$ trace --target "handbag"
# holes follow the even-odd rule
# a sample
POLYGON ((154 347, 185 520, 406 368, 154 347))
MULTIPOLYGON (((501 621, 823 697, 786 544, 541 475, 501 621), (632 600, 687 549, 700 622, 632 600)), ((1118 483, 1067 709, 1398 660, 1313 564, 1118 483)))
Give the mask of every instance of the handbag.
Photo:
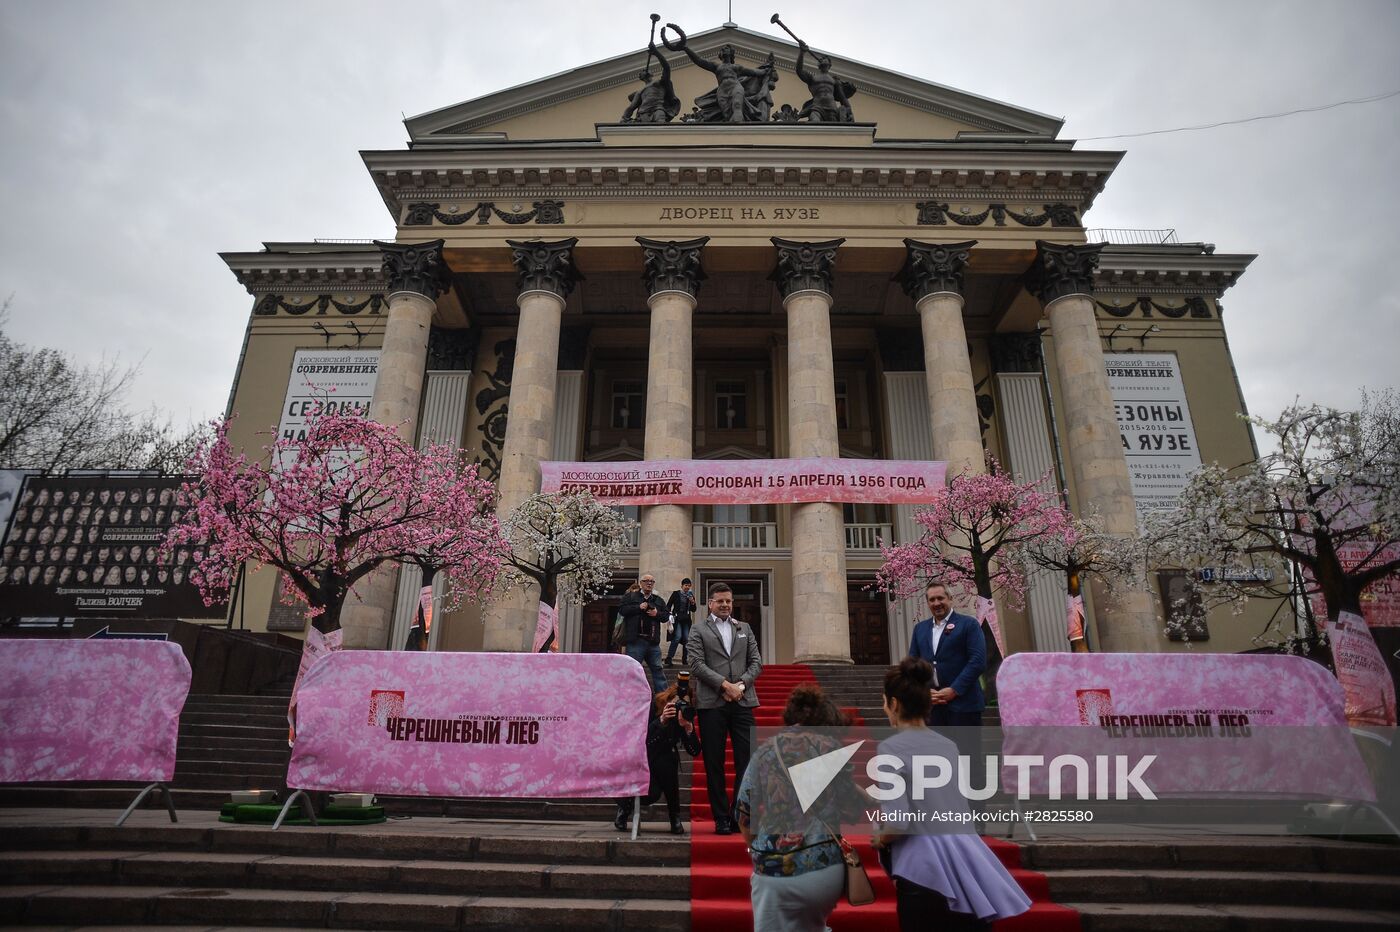
MULTIPOLYGON (((868 905, 875 902, 876 896, 871 882, 858 852, 841 834, 835 831, 823 820, 819 819, 820 824, 832 837, 840 849, 845 870, 844 894, 848 903, 853 906, 868 905)), ((781 747, 775 739, 775 752, 779 762, 791 782, 791 775, 781 753, 781 747)))

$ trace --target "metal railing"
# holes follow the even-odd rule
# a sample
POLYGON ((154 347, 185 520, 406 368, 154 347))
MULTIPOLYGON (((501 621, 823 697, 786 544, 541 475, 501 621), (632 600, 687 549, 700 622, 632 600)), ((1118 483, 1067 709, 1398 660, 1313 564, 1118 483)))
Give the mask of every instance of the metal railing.
POLYGON ((886 545, 892 544, 892 526, 888 524, 846 524, 845 529, 846 550, 878 550, 882 541, 886 545))
POLYGON ((1175 229, 1098 228, 1086 230, 1086 239, 1092 243, 1104 243, 1124 245, 1150 245, 1179 244, 1175 229))
POLYGON ((740 524, 696 523, 693 527, 694 546, 698 549, 772 549, 777 547, 777 523, 744 523, 740 524))

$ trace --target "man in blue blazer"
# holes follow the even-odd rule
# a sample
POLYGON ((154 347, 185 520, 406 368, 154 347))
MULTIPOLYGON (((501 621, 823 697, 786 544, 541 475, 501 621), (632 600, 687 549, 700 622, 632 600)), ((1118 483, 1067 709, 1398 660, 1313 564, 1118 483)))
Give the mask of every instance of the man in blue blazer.
POLYGON ((933 616, 915 624, 909 652, 910 656, 926 660, 933 666, 935 675, 931 691, 933 704, 927 724, 936 726, 980 726, 985 699, 978 679, 987 667, 985 639, 980 626, 975 618, 952 611, 952 603, 947 587, 938 581, 926 587, 926 601, 933 616))

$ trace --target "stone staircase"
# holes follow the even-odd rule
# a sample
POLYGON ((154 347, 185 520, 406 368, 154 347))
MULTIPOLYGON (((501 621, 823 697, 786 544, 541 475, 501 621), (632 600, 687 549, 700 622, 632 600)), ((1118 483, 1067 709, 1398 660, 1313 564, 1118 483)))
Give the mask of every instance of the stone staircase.
POLYGON ((262 827, 223 824, 207 813, 182 813, 179 825, 162 822, 165 813, 141 812, 117 830, 106 813, 11 809, 0 814, 0 924, 70 927, 77 925, 427 929, 686 930, 690 917, 687 841, 649 830, 636 843, 605 828, 534 822, 466 822, 442 819, 418 819, 352 828, 262 827))
MULTIPOLYGON (((216 811, 233 788, 281 789, 287 763, 285 696, 192 695, 182 715, 175 787, 181 822, 173 826, 154 803, 119 830, 111 827, 114 814, 133 797, 133 789, 69 784, 0 788, 0 923, 72 927, 79 924, 405 928, 685 929, 689 927, 689 840, 663 834, 664 804, 646 811, 642 838, 635 844, 611 828, 612 804, 602 800, 540 800, 383 798, 391 822, 379 826, 270 829, 217 823, 216 811)), ((1296 837, 1189 837, 1119 841, 1054 835, 1023 847, 1024 866, 1044 873, 1052 899, 1080 911, 1086 932, 1400 928, 1400 847, 1296 837)), ((885 667, 814 666, 818 680, 838 704, 853 709, 868 723, 884 724, 879 702, 885 667)), ((683 807, 689 808, 692 764, 685 761, 681 781, 683 807)))
POLYGON ((1296 931, 1400 929, 1400 846, 1333 841, 1302 837, 1190 837, 1137 841, 1049 839, 1025 846, 1021 854, 1025 866, 1045 873, 1053 900, 1080 911, 1084 932, 1292 932, 1296 931))

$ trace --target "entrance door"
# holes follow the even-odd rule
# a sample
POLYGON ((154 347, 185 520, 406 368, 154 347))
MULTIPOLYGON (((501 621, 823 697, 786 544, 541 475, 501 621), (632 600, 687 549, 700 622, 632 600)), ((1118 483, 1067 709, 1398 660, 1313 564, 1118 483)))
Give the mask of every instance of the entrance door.
POLYGON ((737 580, 730 582, 733 592, 734 604, 733 617, 748 624, 752 630, 761 654, 763 646, 762 641, 762 582, 758 580, 737 580))
POLYGON ((869 600, 870 592, 852 591, 849 595, 848 606, 850 649, 853 664, 888 665, 890 656, 888 614, 883 596, 873 601, 869 600))
POLYGON ((590 603, 584 607, 582 615, 581 641, 580 650, 585 653, 604 653, 611 652, 610 641, 612 623, 620 600, 616 599, 606 599, 590 603))

